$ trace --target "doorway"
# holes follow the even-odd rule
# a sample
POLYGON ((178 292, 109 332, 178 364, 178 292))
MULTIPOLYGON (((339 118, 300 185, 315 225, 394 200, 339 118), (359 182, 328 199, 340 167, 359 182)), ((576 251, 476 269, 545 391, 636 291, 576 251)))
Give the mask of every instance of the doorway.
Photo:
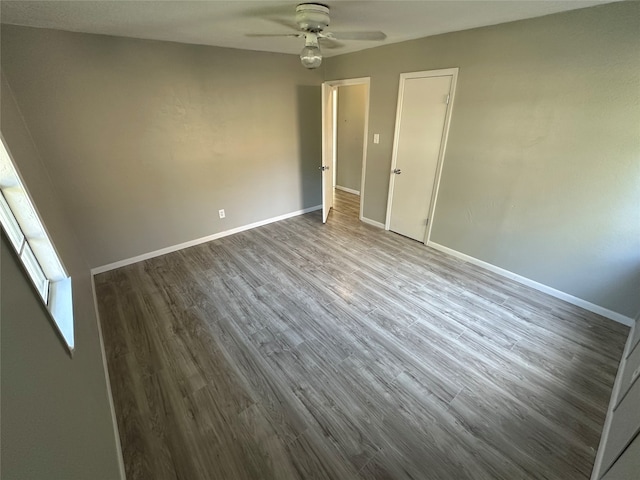
POLYGON ((387 213, 385 228, 405 236, 424 243, 428 241, 431 231, 449 125, 450 121, 458 69, 451 69, 401 74, 400 80, 391 172, 387 213))
POLYGON ((323 111, 323 162, 321 168, 322 172, 323 210, 323 222, 326 223, 331 209, 362 221, 365 179, 368 129, 369 95, 369 77, 325 82, 322 87, 323 99, 322 105, 323 111))

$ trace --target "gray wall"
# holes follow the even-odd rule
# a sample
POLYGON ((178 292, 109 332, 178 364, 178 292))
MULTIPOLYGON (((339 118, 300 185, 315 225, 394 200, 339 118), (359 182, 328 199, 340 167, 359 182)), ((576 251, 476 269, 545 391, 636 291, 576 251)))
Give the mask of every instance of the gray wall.
POLYGON ((92 268, 319 204, 321 200, 318 168, 321 160, 320 88, 321 72, 302 69, 296 56, 18 27, 5 25, 2 29, 2 66, 38 147, 47 154, 46 165, 92 268), (226 209, 226 219, 218 219, 218 209, 226 209))
POLYGON ((622 2, 512 23, 436 36, 326 59, 325 80, 371 76, 369 132, 380 133, 380 145, 368 144, 364 216, 383 223, 388 191, 399 74, 405 72, 460 67, 459 77, 431 240, 448 247, 627 316, 634 317, 640 306, 640 155, 640 78, 640 37, 639 33, 640 2, 622 2))
POLYGON ((1 87, 0 129, 63 262, 72 278, 76 350, 72 360, 55 331, 48 314, 15 259, 11 247, 3 236, 1 248, 0 309, 0 348, 1 408, 2 414, 0 476, 3 480, 24 479, 100 479, 111 480, 120 478, 116 440, 108 398, 88 268, 56 192, 24 125, 9 88, 3 79, 1 87))
POLYGON ((337 117, 337 143, 336 147, 337 153, 336 185, 359 191, 361 187, 361 180, 364 136, 365 110, 367 86, 363 85, 338 86, 337 117))

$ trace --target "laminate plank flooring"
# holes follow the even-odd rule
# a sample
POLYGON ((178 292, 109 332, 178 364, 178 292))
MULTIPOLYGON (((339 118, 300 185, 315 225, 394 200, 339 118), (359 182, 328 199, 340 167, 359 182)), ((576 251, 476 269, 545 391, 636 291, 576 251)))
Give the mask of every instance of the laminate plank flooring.
POLYGON ((96 290, 126 471, 128 480, 145 479, 279 479, 488 479, 589 479, 618 363, 628 330, 623 326, 392 233, 358 222, 359 197, 337 190, 334 207, 326 226, 317 211, 98 275, 96 290))

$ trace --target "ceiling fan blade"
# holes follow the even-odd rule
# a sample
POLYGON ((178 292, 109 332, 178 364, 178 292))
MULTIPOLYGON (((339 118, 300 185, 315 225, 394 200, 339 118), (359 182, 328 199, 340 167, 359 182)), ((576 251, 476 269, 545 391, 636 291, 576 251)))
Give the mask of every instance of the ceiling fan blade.
POLYGON ((321 35, 326 38, 330 38, 338 40, 366 40, 381 41, 387 38, 386 34, 380 31, 371 31, 367 32, 326 32, 321 35))
POLYGON ((289 28, 295 31, 299 31, 299 26, 293 21, 287 19, 279 18, 270 18, 266 19, 268 20, 279 25, 289 28))
POLYGON ((291 33, 287 34, 245 34, 245 36, 250 37, 290 37, 295 38, 304 37, 304 33, 291 33))
POLYGON ((338 41, 333 38, 327 37, 319 37, 319 41, 320 45, 323 49, 334 49, 341 48, 345 46, 346 45, 338 41))

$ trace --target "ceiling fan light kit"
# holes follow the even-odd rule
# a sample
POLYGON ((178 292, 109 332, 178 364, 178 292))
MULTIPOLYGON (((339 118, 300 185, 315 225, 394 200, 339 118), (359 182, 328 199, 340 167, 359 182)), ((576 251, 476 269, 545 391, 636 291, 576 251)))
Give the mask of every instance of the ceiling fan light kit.
POLYGON ((305 68, 312 69, 318 68, 322 62, 322 55, 318 43, 317 34, 310 32, 306 34, 305 45, 300 54, 301 63, 305 68))

